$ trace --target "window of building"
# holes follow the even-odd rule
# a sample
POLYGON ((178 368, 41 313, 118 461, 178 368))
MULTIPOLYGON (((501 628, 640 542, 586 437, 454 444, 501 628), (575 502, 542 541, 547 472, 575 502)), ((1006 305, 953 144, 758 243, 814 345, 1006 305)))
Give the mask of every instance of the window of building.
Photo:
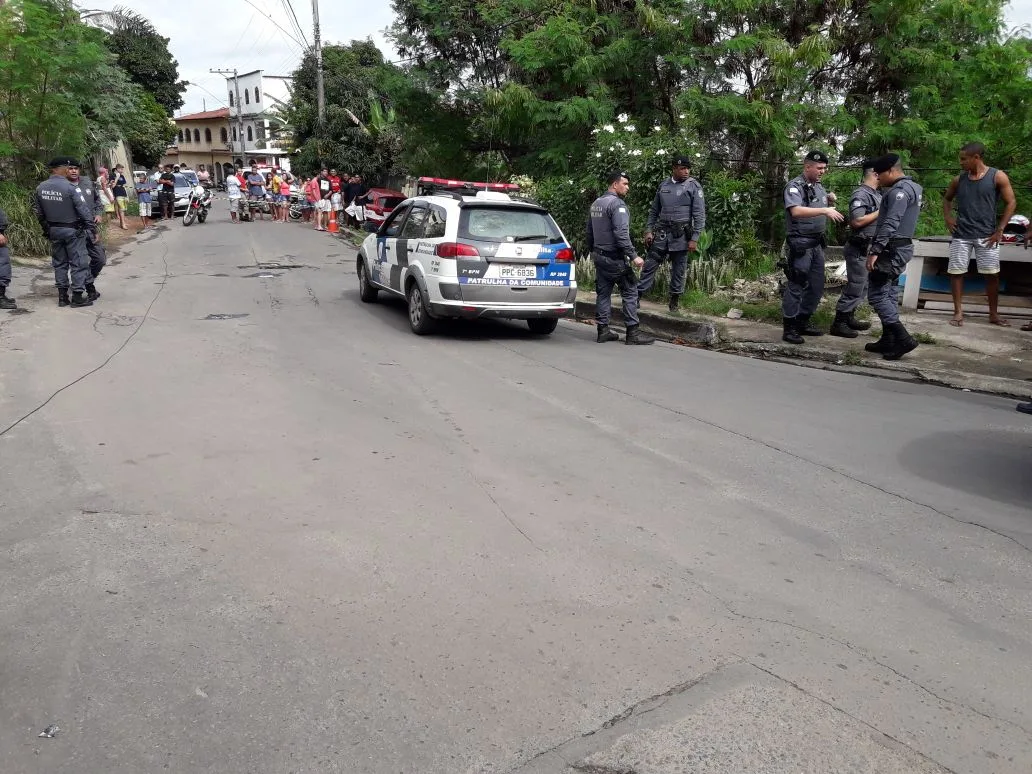
POLYGON ((256 86, 254 89, 254 99, 255 103, 259 103, 260 101, 260 95, 259 88, 256 86))
POLYGON ((208 143, 212 143, 212 136, 210 128, 206 128, 204 132, 205 137, 205 141, 208 143))
POLYGON ((235 143, 238 139, 237 129, 235 126, 232 131, 233 136, 233 140, 235 143))
POLYGON ((183 140, 183 131, 181 130, 179 130, 178 135, 178 139, 181 143, 183 140))
POLYGON ((222 142, 228 142, 228 134, 226 128, 220 128, 220 137, 222 142))
POLYGON ((250 103, 250 98, 248 89, 247 91, 246 89, 244 93, 245 95, 245 103, 248 104, 250 103))
POLYGON ((193 140, 196 142, 200 142, 200 133, 198 129, 194 129, 193 132, 193 140))
POLYGON ((183 141, 188 143, 189 142, 191 137, 189 129, 187 129, 183 131, 183 141))
POLYGON ((234 106, 234 96, 233 91, 229 92, 229 106, 232 107, 234 106))
POLYGON ((248 142, 253 140, 253 136, 252 127, 248 125, 247 130, 247 138, 248 142))

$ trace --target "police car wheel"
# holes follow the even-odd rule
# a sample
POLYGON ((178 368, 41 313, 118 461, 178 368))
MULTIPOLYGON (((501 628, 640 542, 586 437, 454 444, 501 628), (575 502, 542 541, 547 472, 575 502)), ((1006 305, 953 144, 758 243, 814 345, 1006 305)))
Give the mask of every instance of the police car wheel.
POLYGON ((435 321, 430 315, 422 292, 417 281, 411 281, 407 295, 408 305, 408 315, 412 331, 418 335, 426 335, 433 330, 435 321))
POLYGON ((548 335, 552 333, 556 330, 558 323, 558 318, 537 318, 527 320, 528 327, 533 334, 538 335, 548 335))
POLYGON ((359 281, 360 299, 366 303, 371 303, 376 301, 378 297, 378 290, 369 280, 364 260, 360 258, 358 262, 357 272, 359 281))

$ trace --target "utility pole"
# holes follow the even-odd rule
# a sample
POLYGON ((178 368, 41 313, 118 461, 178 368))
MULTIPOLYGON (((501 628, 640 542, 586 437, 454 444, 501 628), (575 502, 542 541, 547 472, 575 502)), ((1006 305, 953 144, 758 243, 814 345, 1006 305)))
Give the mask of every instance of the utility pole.
POLYGON ((325 102, 324 81, 319 14, 319 0, 312 0, 314 49, 316 61, 317 75, 317 93, 318 115, 320 126, 324 125, 325 119, 325 102))
POLYGON ((241 163, 246 165, 246 150, 242 112, 242 106, 240 94, 238 76, 237 78, 238 70, 235 68, 231 70, 225 69, 209 69, 212 74, 220 74, 225 76, 232 75, 234 83, 238 135, 240 146, 240 153, 241 163))

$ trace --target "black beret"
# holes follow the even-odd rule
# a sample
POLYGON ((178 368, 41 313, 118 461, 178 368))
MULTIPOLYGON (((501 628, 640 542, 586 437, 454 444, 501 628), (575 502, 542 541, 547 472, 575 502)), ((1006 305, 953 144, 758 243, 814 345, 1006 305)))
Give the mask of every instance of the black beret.
POLYGON ((70 167, 80 167, 79 161, 69 156, 61 156, 53 159, 48 165, 49 168, 70 167))
POLYGON ((688 156, 684 155, 679 155, 672 158, 671 165, 674 166, 682 166, 690 168, 692 167, 692 160, 688 156))
POLYGON ((829 160, 826 154, 818 150, 813 150, 806 154, 805 159, 807 161, 828 164, 829 160))
POLYGON ((880 174, 890 170, 900 162, 900 157, 896 154, 888 154, 878 158, 873 161, 872 167, 875 172, 880 174))
POLYGON ((872 170, 877 159, 875 158, 866 158, 861 162, 861 167, 863 171, 872 170))

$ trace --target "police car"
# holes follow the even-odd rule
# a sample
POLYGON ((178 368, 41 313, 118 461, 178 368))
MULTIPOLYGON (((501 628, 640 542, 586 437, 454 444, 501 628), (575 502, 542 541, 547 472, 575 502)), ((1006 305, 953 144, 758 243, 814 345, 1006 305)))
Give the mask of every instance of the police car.
POLYGON ((400 203, 380 226, 368 225, 372 232, 360 247, 356 264, 362 302, 373 303, 382 291, 406 298, 411 329, 420 336, 432 331, 437 320, 444 318, 495 318, 525 320, 532 333, 546 335, 554 331, 560 318, 572 315, 577 292, 574 251, 551 215, 542 206, 515 198, 519 186, 508 184, 491 184, 420 177, 416 195, 400 203))

